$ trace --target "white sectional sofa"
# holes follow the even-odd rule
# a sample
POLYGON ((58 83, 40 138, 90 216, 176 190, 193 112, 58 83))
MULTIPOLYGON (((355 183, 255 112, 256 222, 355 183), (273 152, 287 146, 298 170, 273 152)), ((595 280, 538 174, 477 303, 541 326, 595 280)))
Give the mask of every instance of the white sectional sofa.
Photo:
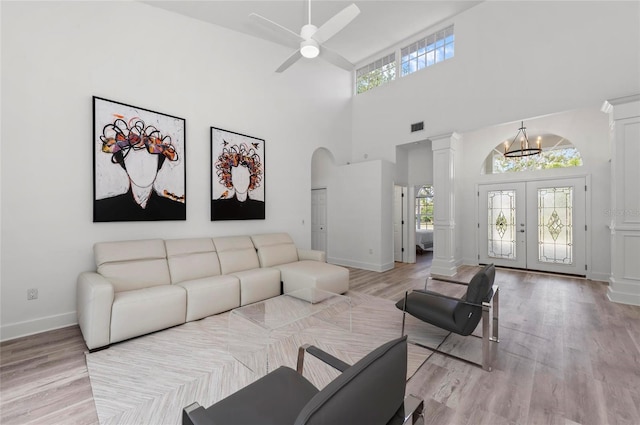
POLYGON ((281 295, 281 287, 287 292, 306 287, 314 287, 338 293, 347 292, 349 284, 349 274, 346 268, 325 263, 324 252, 297 249, 287 233, 260 235, 162 240, 158 239, 133 241, 101 242, 93 245, 97 270, 79 274, 77 285, 77 308, 78 322, 88 348, 94 350, 131 338, 216 314, 244 305, 281 295))

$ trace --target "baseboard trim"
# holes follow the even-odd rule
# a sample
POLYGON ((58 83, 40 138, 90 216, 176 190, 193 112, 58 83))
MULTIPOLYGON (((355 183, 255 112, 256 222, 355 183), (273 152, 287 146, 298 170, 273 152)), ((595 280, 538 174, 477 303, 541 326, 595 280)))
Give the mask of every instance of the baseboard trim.
POLYGON ((59 314, 31 320, 3 325, 0 328, 0 341, 6 341, 22 337, 71 326, 77 324, 77 316, 75 311, 67 313, 59 314))
POLYGON ((587 277, 589 280, 603 282, 608 282, 610 277, 610 273, 596 272, 592 272, 587 274, 587 277))
POLYGON ((609 287, 607 294, 607 298, 612 302, 637 306, 640 306, 640 295, 635 294, 631 294, 616 292, 609 287))
POLYGON ((615 280, 615 278, 611 277, 609 279, 609 285, 607 293, 607 297, 610 301, 618 303, 631 305, 640 306, 640 286, 635 283, 620 282, 615 280))
POLYGON ((390 270, 394 268, 394 263, 380 264, 368 263, 356 261, 334 258, 330 256, 327 260, 327 263, 343 266, 361 269, 371 271, 378 272, 382 272, 390 270))
POLYGON ((458 267, 461 265, 461 261, 451 260, 443 260, 434 258, 432 262, 431 269, 431 275, 454 276, 457 272, 458 267))

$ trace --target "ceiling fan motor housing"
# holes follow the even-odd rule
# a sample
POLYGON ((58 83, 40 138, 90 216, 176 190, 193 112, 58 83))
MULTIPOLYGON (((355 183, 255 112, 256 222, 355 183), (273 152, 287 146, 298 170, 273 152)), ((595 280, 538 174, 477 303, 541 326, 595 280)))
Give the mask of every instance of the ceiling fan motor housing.
POLYGON ((319 44, 312 37, 315 33, 317 31, 317 27, 311 24, 307 24, 302 27, 300 36, 304 39, 300 44, 300 52, 303 57, 310 58, 314 58, 318 56, 319 52, 319 44))
POLYGON ((303 26, 301 30, 300 35, 303 39, 307 40, 311 39, 318 29, 315 25, 311 24, 307 24, 303 26))

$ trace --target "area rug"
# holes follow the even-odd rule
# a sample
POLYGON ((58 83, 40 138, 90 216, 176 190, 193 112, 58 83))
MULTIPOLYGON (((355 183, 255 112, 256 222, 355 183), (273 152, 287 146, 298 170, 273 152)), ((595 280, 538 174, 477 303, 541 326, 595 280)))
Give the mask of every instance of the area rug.
MULTIPOLYGON (((230 335, 228 328, 228 312, 110 346, 104 350, 85 354, 99 421, 101 425, 142 424, 181 424, 182 408, 196 401, 206 407, 242 388, 260 377, 231 356, 226 349, 230 340, 242 340, 244 335, 230 335)), ((295 368, 298 346, 305 344, 316 345, 348 363, 352 364, 383 343, 400 336, 402 314, 391 301, 363 294, 349 292, 352 301, 351 316, 352 332, 321 320, 309 319, 289 333, 283 331, 276 343, 269 347, 270 370, 282 365, 295 368)), ((309 355, 305 362, 304 376, 321 389, 339 374, 309 355)), ((429 350, 409 344, 408 379, 412 376, 431 354, 429 350)), ((407 315, 407 327, 422 326, 423 343, 436 346, 446 335, 436 328, 426 332, 424 326, 407 315)), ((347 321, 349 316, 335 319, 347 321)))

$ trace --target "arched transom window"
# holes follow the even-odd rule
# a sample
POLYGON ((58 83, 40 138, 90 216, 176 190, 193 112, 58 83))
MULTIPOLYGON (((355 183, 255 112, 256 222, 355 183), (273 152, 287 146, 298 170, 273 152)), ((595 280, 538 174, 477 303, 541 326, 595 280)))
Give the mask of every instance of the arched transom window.
POLYGON ((583 165, 581 155, 575 146, 568 140, 561 136, 547 133, 548 134, 529 134, 529 141, 536 144, 539 139, 542 150, 541 154, 516 158, 509 158, 504 156, 505 141, 500 142, 488 155, 483 165, 483 173, 488 174, 495 174, 513 172, 548 169, 555 168, 574 167, 583 165))

